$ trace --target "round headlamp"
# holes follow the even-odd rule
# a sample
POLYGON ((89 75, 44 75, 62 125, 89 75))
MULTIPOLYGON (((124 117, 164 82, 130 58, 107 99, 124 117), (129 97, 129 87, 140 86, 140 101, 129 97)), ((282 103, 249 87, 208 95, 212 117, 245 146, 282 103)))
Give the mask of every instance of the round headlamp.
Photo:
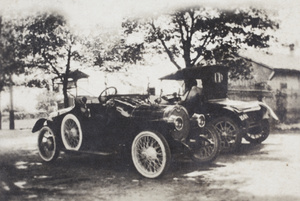
POLYGON ((181 106, 177 105, 173 105, 167 107, 164 112, 164 120, 172 127, 168 127, 170 128, 170 133, 174 140, 181 141, 185 140, 189 134, 190 128, 190 123, 188 114, 185 108, 181 106))
POLYGON ((183 121, 182 117, 178 116, 179 117, 174 118, 174 123, 175 129, 179 131, 182 130, 183 126, 183 121))
POLYGON ((196 119, 199 127, 201 128, 205 126, 205 116, 202 114, 197 114, 195 113, 192 117, 196 119))

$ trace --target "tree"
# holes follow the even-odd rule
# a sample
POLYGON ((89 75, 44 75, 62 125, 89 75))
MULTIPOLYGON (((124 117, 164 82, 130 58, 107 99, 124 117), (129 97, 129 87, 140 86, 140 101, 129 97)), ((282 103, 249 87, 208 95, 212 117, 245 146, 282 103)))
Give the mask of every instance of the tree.
MULTIPOLYGON (((111 71, 118 70, 123 67, 123 63, 133 63, 142 58, 138 56, 139 52, 134 49, 142 49, 142 45, 134 46, 134 47, 126 45, 125 41, 118 37, 110 35, 103 38, 103 34, 96 37, 88 38, 79 37, 68 27, 67 22, 63 16, 55 13, 43 13, 34 17, 30 16, 27 20, 26 18, 27 24, 26 43, 30 52, 28 58, 30 58, 28 67, 32 70, 37 68, 42 70, 46 73, 53 74, 61 81, 63 88, 64 102, 64 106, 68 108, 68 96, 67 92, 70 73, 72 69, 72 63, 77 62, 90 66, 97 66, 107 71, 111 71), (110 63, 109 66, 105 64, 110 63)), ((43 85, 42 81, 34 80, 30 82, 30 84, 43 85)))
MULTIPOLYGON (((235 65, 232 58, 236 56, 239 49, 247 47, 264 48, 268 47, 268 43, 271 38, 268 31, 278 28, 278 24, 270 19, 264 10, 252 8, 230 10, 232 11, 200 7, 193 7, 175 11, 169 14, 162 15, 154 19, 128 19, 123 24, 124 32, 129 35, 139 32, 144 33, 144 40, 154 48, 156 49, 158 53, 165 52, 170 60, 178 69, 185 68, 190 68, 198 65, 211 64, 216 64, 235 65)), ((246 75, 249 70, 242 68, 238 69, 236 68, 234 72, 236 77, 240 73, 246 75)), ((240 64, 247 64, 239 59, 240 64)))
POLYGON ((143 54, 144 48, 143 43, 128 43, 125 36, 121 34, 121 35, 117 34, 113 35, 100 34, 94 37, 88 37, 85 41, 85 45, 87 48, 87 54, 92 54, 88 57, 93 60, 91 61, 92 65, 97 67, 102 70, 109 72, 117 71, 124 67, 127 64, 136 64, 143 61, 143 54))
POLYGON ((63 88, 64 102, 64 106, 68 107, 69 105, 67 92, 69 75, 71 70, 71 61, 77 61, 83 59, 83 58, 76 49, 78 38, 68 29, 66 21, 62 15, 51 13, 43 13, 45 14, 40 14, 32 19, 32 17, 28 18, 26 41, 32 57, 31 64, 31 68, 37 68, 41 69, 46 73, 55 74, 62 84, 63 88))
MULTIPOLYGON (((14 129, 14 120, 13 97, 13 92, 12 94, 13 85, 12 74, 18 74, 24 72, 24 63, 25 65, 24 58, 26 57, 27 53, 24 42, 24 29, 23 22, 13 19, 8 21, 4 21, 0 16, 0 92, 3 90, 4 86, 9 86, 10 90, 10 97, 11 101, 10 108, 10 129, 14 129)), ((1 117, 1 112, 0 115, 1 117)))

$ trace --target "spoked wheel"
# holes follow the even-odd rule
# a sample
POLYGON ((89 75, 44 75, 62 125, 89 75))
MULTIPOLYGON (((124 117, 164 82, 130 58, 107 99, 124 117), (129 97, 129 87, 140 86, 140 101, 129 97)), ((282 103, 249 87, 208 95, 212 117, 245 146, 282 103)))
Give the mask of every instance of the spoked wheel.
POLYGON ((148 178, 156 178, 160 176, 167 171, 170 164, 171 158, 171 154, 169 146, 167 142, 163 136, 159 133, 155 133, 151 131, 143 131, 137 135, 134 140, 132 144, 132 151, 131 149, 133 163, 138 172, 142 175, 148 178))
POLYGON ((262 142, 268 138, 270 132, 270 128, 269 121, 266 119, 265 119, 261 121, 260 126, 253 129, 250 129, 248 133, 245 134, 244 138, 251 143, 256 144, 258 144, 262 142))
POLYGON ((232 152, 237 151, 241 144, 242 135, 238 126, 237 123, 230 118, 225 117, 221 117, 216 119, 213 121, 213 124, 218 134, 220 135, 221 139, 221 150, 224 152, 232 152))
POLYGON ((45 126, 40 130, 38 138, 38 148, 40 157, 46 162, 51 162, 55 160, 56 160, 59 155, 59 150, 58 150, 55 136, 52 130, 52 129, 47 126, 45 126))
POLYGON ((191 157, 193 161, 203 164, 210 163, 216 159, 219 154, 221 146, 221 143, 220 136, 212 125, 207 125, 206 127, 201 130, 199 130, 199 132, 195 138, 190 140, 191 141, 190 146, 192 148, 191 153, 191 157))
POLYGON ((61 134, 62 140, 64 145, 67 150, 79 150, 82 144, 83 138, 82 131, 80 123, 78 119, 75 115, 71 114, 68 114, 63 118, 61 126, 61 134))

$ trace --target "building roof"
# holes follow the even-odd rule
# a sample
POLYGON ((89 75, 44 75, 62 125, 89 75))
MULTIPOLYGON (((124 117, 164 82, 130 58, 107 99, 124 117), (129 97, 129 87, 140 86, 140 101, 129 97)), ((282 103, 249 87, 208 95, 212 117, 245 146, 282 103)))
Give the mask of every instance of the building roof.
MULTIPOLYGON (((78 70, 72 71, 70 71, 69 74, 68 78, 75 82, 76 82, 80 79, 87 78, 89 77, 89 75, 77 69, 78 70)), ((53 78, 53 80, 56 80, 62 78, 60 77, 57 77, 53 78)), ((66 75, 64 74, 64 73, 60 75, 62 76, 66 75)))
POLYGON ((239 55, 252 61, 253 62, 258 64, 267 68, 273 69, 275 72, 279 73, 300 73, 300 56, 295 54, 288 54, 290 55, 275 53, 277 54, 267 54, 263 52, 259 51, 249 50, 245 50, 247 51, 240 51, 239 55))
POLYGON ((173 73, 172 73, 160 78, 162 80, 177 80, 196 79, 201 79, 206 78, 209 74, 220 71, 223 73, 227 73, 228 72, 228 68, 224 66, 216 65, 212 65, 214 66, 207 66, 199 67, 187 68, 181 69, 173 73))
POLYGON ((83 78, 87 78, 90 76, 88 75, 85 73, 84 73, 81 71, 77 69, 78 70, 72 71, 69 73, 69 78, 71 78, 75 81, 76 81, 83 78))

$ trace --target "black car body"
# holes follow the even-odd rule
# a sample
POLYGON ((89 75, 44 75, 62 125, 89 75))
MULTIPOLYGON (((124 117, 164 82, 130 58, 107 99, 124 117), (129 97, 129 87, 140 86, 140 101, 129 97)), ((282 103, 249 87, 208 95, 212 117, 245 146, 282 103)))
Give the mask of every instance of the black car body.
POLYGON ((231 100, 227 98, 228 86, 228 67, 213 65, 215 66, 196 67, 179 70, 172 74, 167 75, 161 78, 163 80, 189 80, 193 79, 202 81, 202 92, 201 97, 196 104, 186 104, 184 100, 176 93, 171 95, 161 96, 169 102, 175 102, 185 106, 191 115, 196 113, 205 115, 207 122, 211 122, 215 127, 221 138, 222 149, 225 151, 234 151, 238 149, 243 136, 248 141, 252 143, 260 143, 268 137, 270 128, 269 121, 270 116, 277 120, 279 120, 271 108, 266 104, 260 101, 254 101, 250 102, 231 100))
POLYGON ((127 94, 119 95, 115 87, 109 87, 102 92, 98 98, 84 97, 77 97, 73 107, 63 109, 51 114, 48 119, 39 119, 33 127, 32 132, 39 131, 38 144, 40 157, 47 162, 53 162, 58 156, 60 151, 70 152, 93 153, 104 155, 108 155, 118 153, 124 153, 131 156, 134 165, 140 174, 148 178, 156 178, 163 174, 167 169, 171 160, 171 154, 180 153, 185 153, 197 162, 202 163, 207 163, 213 161, 219 153, 220 147, 220 139, 213 127, 206 126, 201 122, 199 118, 190 118, 185 108, 179 105, 163 105, 151 104, 148 100, 148 95, 127 94))

